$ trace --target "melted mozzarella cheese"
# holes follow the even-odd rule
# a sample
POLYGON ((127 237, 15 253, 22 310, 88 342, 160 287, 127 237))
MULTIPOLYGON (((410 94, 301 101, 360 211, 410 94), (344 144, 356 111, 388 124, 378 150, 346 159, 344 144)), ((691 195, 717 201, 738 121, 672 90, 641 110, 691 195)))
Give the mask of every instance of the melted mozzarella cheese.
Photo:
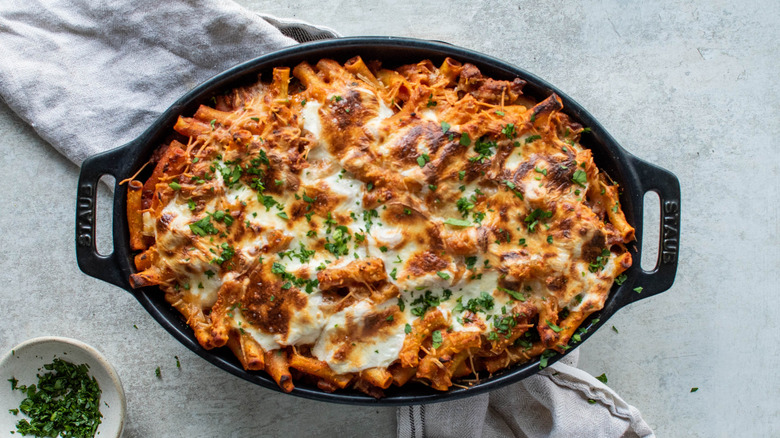
POLYGON ((369 314, 379 313, 390 307, 389 303, 375 306, 365 301, 360 301, 355 305, 333 315, 329 318, 324 330, 312 349, 313 355, 319 359, 327 362, 331 369, 338 373, 356 372, 375 367, 387 367, 398 358, 401 349, 406 335, 404 329, 406 321, 400 320, 394 321, 393 325, 387 326, 374 336, 359 339, 363 342, 353 342, 350 337, 344 338, 340 335, 345 327, 354 327, 354 332, 361 333, 367 329, 365 325, 369 314))
POLYGON ((160 214, 161 217, 173 217, 168 223, 166 232, 158 233, 156 238, 159 246, 169 250, 158 254, 164 263, 176 273, 179 286, 185 300, 203 308, 212 307, 218 297, 218 291, 222 284, 222 280, 218 274, 219 268, 209 263, 211 257, 196 248, 182 248, 182 245, 188 245, 189 239, 185 236, 192 234, 189 225, 197 220, 190 209, 186 204, 179 202, 179 198, 175 197, 172 201, 167 204, 160 214))
POLYGON ((319 114, 319 110, 322 106, 319 102, 313 101, 309 101, 302 107, 301 114, 303 117, 303 127, 310 132, 317 138, 321 139, 322 127, 319 114))
MULTIPOLYGON (((300 114, 300 128, 307 131, 306 139, 315 139, 308 147, 298 186, 281 194, 258 193, 254 188, 228 180, 232 187, 226 187, 222 173, 211 168, 210 184, 220 193, 224 191, 224 199, 212 199, 194 215, 184 200, 176 196, 159 213, 165 219, 165 232, 159 232, 153 215, 144 212, 144 234, 155 235, 159 247, 172 250, 161 255, 164 265, 174 271, 186 299, 206 310, 215 304, 222 283, 246 274, 211 264, 225 239, 235 245, 235 255, 248 265, 279 263, 284 266, 284 274, 312 282, 321 269, 343 268, 356 259, 375 258, 382 259, 389 283, 397 287, 400 296, 374 303, 371 297, 361 296, 345 308, 334 304, 333 291, 324 294, 315 287, 309 295, 291 288, 291 277, 280 277, 303 304, 290 314, 284 333, 267 333, 249 323, 239 308, 229 314, 231 327, 251 335, 266 352, 287 346, 311 345, 311 355, 327 363, 335 373, 353 373, 376 367, 388 367, 397 360, 406 336, 405 325, 419 319, 427 305, 446 316, 449 331, 479 331, 485 334, 494 330, 494 321, 507 316, 518 300, 499 287, 500 282, 521 282, 526 299, 531 302, 558 298, 558 307, 572 310, 603 305, 603 293, 619 270, 611 256, 601 272, 590 272, 588 262, 581 260, 583 243, 593 236, 593 223, 587 236, 545 244, 544 232, 526 233, 522 215, 509 220, 522 242, 530 240, 515 265, 501 257, 518 246, 497 240, 491 232, 506 226, 500 208, 508 206, 491 204, 496 181, 485 184, 485 178, 454 181, 453 175, 431 175, 431 168, 394 160, 398 153, 435 155, 431 136, 413 135, 410 129, 440 124, 439 112, 430 108, 421 109, 404 123, 389 123, 395 112, 371 89, 351 88, 361 94, 360 99, 348 99, 351 106, 377 101, 376 114, 357 129, 362 141, 360 150, 350 145, 327 145, 327 130, 337 126, 349 126, 350 119, 332 108, 348 113, 353 107, 324 104, 313 99, 289 111, 300 114), (347 171, 367 162, 366 155, 391 165, 404 181, 438 178, 438 193, 433 193, 424 182, 421 192, 377 185, 392 192, 390 199, 411 199, 421 218, 392 219, 390 207, 369 225, 364 218, 363 197, 370 199, 365 180, 347 171), (439 252, 443 238, 438 232, 446 219, 463 217, 469 221, 467 242, 474 242, 473 254, 444 255, 433 273, 411 265, 410 261, 423 252, 439 252), (194 239, 190 225, 206 217, 206 212, 224 211, 228 204, 247 226, 243 234, 213 233, 206 239, 194 239), (318 213, 313 221, 293 218, 294 206, 308 190, 327 193, 329 220, 318 213), (583 274, 567 281, 564 292, 552 292, 543 278, 527 278, 522 263, 544 267, 570 277, 573 270, 583 274), (436 205, 428 203, 448 188, 459 197, 480 204, 466 214, 454 201, 436 205), (331 246, 344 225, 347 231, 346 254, 333 255, 331 246), (491 261, 519 269, 508 273, 486 262, 491 261), (466 307, 478 309, 464 325, 462 318, 466 307), (476 265, 466 270, 464 258, 478 256, 476 265), (436 307, 425 301, 427 294, 441 299, 436 307), (334 156, 331 146, 343 148, 334 156), (489 202, 476 201, 477 193, 489 202), (473 215, 484 214, 479 223, 473 215), (417 138, 415 145, 404 143, 417 138)), ((520 181, 514 181, 522 203, 510 205, 512 214, 527 214, 539 205, 546 205, 550 194, 541 177, 542 172, 527 172, 520 181)), ((535 166, 546 170, 550 165, 533 141, 533 152, 525 147, 529 132, 522 132, 514 140, 521 145, 506 158, 501 171, 512 173, 534 156, 535 166)), ((294 181, 299 168, 282 159, 281 170, 294 181)), ((452 124, 448 129, 455 134, 461 132, 461 125, 452 124)), ((338 102, 343 98, 333 91, 327 99, 338 102)), ((246 117, 233 119, 235 126, 246 122, 246 117)), ((300 167, 298 155, 289 160, 300 167)), ((262 140, 254 134, 255 144, 262 140)), ((486 130, 479 136, 493 134, 486 130)))
POLYGON ((382 124, 385 120, 393 116, 394 114, 393 110, 386 106, 384 102, 381 98, 378 98, 379 105, 378 110, 378 115, 370 120, 364 125, 365 129, 369 132, 376 138, 378 137, 379 131, 382 124))

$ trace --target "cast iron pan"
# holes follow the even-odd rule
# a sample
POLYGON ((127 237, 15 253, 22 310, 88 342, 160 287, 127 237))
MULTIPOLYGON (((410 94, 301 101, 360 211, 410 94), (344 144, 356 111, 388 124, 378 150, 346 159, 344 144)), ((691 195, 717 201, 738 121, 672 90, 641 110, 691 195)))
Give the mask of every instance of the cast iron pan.
MULTIPOLYGON (((186 94, 161 115, 139 138, 123 146, 91 157, 83 163, 79 178, 76 211, 76 249, 78 265, 84 273, 123 288, 133 295, 158 322, 184 345, 211 363, 250 382, 278 391, 278 386, 262 372, 245 371, 227 347, 208 351, 201 347, 180 314, 165 301, 162 293, 156 286, 135 290, 130 287, 128 277, 134 271, 133 252, 130 248, 126 215, 126 186, 117 183, 131 176, 147 162, 152 153, 172 132, 172 128, 179 114, 192 115, 200 104, 209 101, 211 97, 238 85, 254 82, 261 71, 266 79, 274 66, 292 67, 305 60, 313 63, 322 58, 331 58, 343 63, 358 54, 366 60, 381 60, 384 66, 395 66, 430 59, 438 66, 447 55, 459 61, 474 63, 485 75, 498 79, 521 78, 527 82, 523 92, 540 101, 554 92, 562 98, 565 112, 577 122, 592 129, 592 133, 583 135, 582 144, 592 150, 596 164, 622 186, 621 202, 627 219, 636 229, 637 241, 629 246, 635 263, 627 272, 628 279, 620 286, 615 285, 602 310, 594 314, 581 325, 589 330, 582 338, 586 339, 620 308, 669 289, 673 283, 677 267, 680 215, 680 189, 678 179, 670 172, 641 160, 626 152, 587 111, 559 90, 541 79, 519 68, 485 55, 443 43, 392 37, 360 37, 329 40, 295 46, 262 56, 232 68, 212 78, 186 94), (113 253, 100 256, 95 247, 95 212, 97 183, 103 174, 115 177, 113 208, 113 253), (643 199, 646 192, 656 192, 660 198, 661 223, 648 225, 661 227, 660 249, 655 268, 650 271, 641 270, 643 199), (633 291, 641 285, 641 294, 633 291)), ((408 405, 455 399, 485 392, 520 380, 539 372, 539 361, 534 360, 487 377, 468 389, 454 388, 446 392, 439 392, 420 384, 409 384, 400 388, 392 387, 386 391, 386 397, 378 400, 358 392, 325 393, 315 387, 297 383, 292 395, 339 403, 373 405, 408 405)), ((557 354, 548 360, 552 364, 564 355, 557 354)), ((139 178, 147 178, 150 170, 146 169, 139 178)))

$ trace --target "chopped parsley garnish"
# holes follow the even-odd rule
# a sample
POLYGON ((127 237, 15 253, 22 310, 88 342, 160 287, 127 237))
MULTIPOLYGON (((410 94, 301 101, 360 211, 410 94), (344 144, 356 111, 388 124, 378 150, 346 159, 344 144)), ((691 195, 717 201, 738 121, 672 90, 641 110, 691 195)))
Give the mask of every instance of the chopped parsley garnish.
POLYGON ((547 238, 547 242, 550 244, 554 243, 553 242, 553 237, 552 235, 548 235, 547 238))
POLYGON ((188 208, 192 211, 194 211, 196 208, 196 204, 192 199, 188 199, 190 200, 187 200, 188 208))
POLYGON ((471 225, 470 221, 466 220, 457 219, 451 218, 449 218, 444 221, 444 224, 455 226, 463 227, 467 227, 471 226, 471 225))
MULTIPOLYGON (((457 208, 464 218, 468 216, 469 212, 475 207, 475 203, 464 197, 459 199, 456 203, 457 208)), ((472 194, 472 200, 476 202, 476 197, 472 194)))
POLYGON ((692 387, 690 390, 691 393, 697 392, 699 388, 697 387, 692 387))
MULTIPOLYGON (((493 326, 496 331, 490 333, 495 335, 493 340, 497 340, 498 338, 497 334, 500 334, 507 338, 509 338, 512 333, 513 328, 517 326, 517 321, 516 317, 519 317, 519 314, 515 314, 511 315, 501 316, 496 316, 494 319, 493 326)), ((490 336, 487 337, 490 339, 490 336)))
POLYGON ((638 293, 641 293, 643 291, 643 287, 640 286, 633 289, 633 290, 638 293))
POLYGON ((528 232, 534 232, 540 220, 543 220, 552 217, 553 213, 550 211, 545 211, 538 208, 534 210, 529 214, 525 217, 524 222, 528 224, 528 232))
POLYGON ((589 264, 589 271, 594 273, 604 269, 605 265, 609 259, 610 253, 609 249, 605 248, 601 251, 601 255, 597 256, 595 262, 589 264))
POLYGON ((437 102, 431 98, 433 98, 432 92, 429 97, 427 102, 426 107, 431 108, 431 107, 435 107, 437 106, 437 102))
POLYGON ((283 211, 276 214, 276 215, 281 218, 287 220, 289 220, 289 218, 286 212, 283 211))
POLYGON ((582 187, 585 187, 585 183, 587 182, 587 176, 586 172, 580 169, 579 169, 574 172, 574 173, 571 180, 582 187))
POLYGON ((525 141, 526 144, 532 143, 533 141, 538 140, 542 138, 541 135, 531 135, 526 138, 525 141))
POLYGON ((512 139, 515 137, 515 125, 511 123, 509 123, 503 127, 501 131, 501 133, 505 135, 507 138, 512 139))
POLYGON ((429 184, 428 186, 429 190, 434 191, 437 189, 437 185, 429 184))
POLYGON ((589 329, 585 328, 579 328, 577 332, 573 334, 571 338, 573 342, 578 343, 576 342, 581 342, 581 336, 587 333, 589 329))
POLYGON ((412 327, 411 325, 407 323, 404 330, 405 332, 405 334, 410 334, 412 331, 412 327))
POLYGON ((494 153, 492 148, 496 148, 496 143, 492 141, 485 141, 481 140, 476 141, 474 146, 474 150, 478 155, 474 157, 469 158, 469 161, 474 162, 478 162, 483 163, 489 159, 494 153))
POLYGON ((300 247, 297 254, 295 250, 290 250, 278 253, 281 260, 282 260, 287 256, 291 261, 293 257, 297 259, 302 263, 307 263, 316 252, 313 250, 307 250, 302 242, 298 242, 300 247))
POLYGON ((390 272, 390 276, 393 280, 397 280, 396 276, 397 274, 397 268, 392 268, 394 269, 390 272))
POLYGON ((541 169, 538 167, 536 167, 534 168, 535 172, 539 173, 545 176, 548 174, 547 169, 541 169))
POLYGON ((347 227, 343 225, 339 225, 330 237, 326 237, 326 244, 324 245, 325 249, 332 253, 337 258, 338 258, 349 253, 348 243, 352 238, 347 227))
POLYGON ((441 297, 434 295, 430 290, 426 290, 424 294, 412 301, 410 305, 413 306, 411 310, 412 315, 422 317, 430 309, 438 306, 442 302, 448 300, 452 294, 451 290, 445 289, 441 297))
POLYGON ((220 163, 217 164, 217 169, 222 175, 224 183, 228 188, 231 188, 238 184, 243 173, 243 169, 240 163, 226 162, 225 164, 231 165, 236 164, 231 168, 230 168, 220 163))
POLYGON ((495 114, 500 116, 504 116, 506 114, 502 111, 495 111, 495 114))
POLYGON ((339 95, 333 95, 330 100, 333 101, 338 102, 342 100, 342 97, 339 95))
POLYGON ((467 269, 472 270, 473 270, 475 265, 477 261, 477 256, 470 256, 465 258, 465 262, 467 269))
POLYGON ((485 312, 493 309, 494 305, 494 300, 492 296, 486 292, 483 291, 478 298, 469 299, 465 307, 462 303, 462 297, 457 300, 457 304, 454 311, 459 312, 466 310, 476 313, 480 311, 484 311, 485 312))
POLYGON ((523 294, 519 292, 504 288, 500 287, 497 289, 506 293, 512 297, 514 299, 520 301, 526 301, 526 296, 523 294))
POLYGON ((551 328, 554 332, 559 333, 562 331, 562 328, 553 323, 548 320, 545 320, 546 325, 551 328))
POLYGON ((211 217, 218 222, 223 222, 226 226, 230 226, 234 222, 234 218, 230 214, 228 210, 219 210, 213 213, 207 213, 207 215, 211 217))
POLYGON ((431 336, 432 342, 432 348, 436 349, 440 347, 442 343, 442 334, 440 330, 437 330, 432 333, 432 338, 431 336))
POLYGON ((463 146, 468 146, 471 144, 471 140, 469 135, 467 132, 463 132, 465 133, 462 133, 459 141, 459 144, 463 146))
POLYGON ((548 360, 557 353, 553 350, 549 350, 549 349, 543 352, 540 356, 540 361, 539 368, 542 369, 548 366, 548 360))
POLYGON ((446 280, 451 278, 450 274, 441 271, 437 271, 436 274, 441 278, 446 280))
POLYGON ((9 379, 13 390, 20 391, 27 396, 20 404, 18 410, 12 410, 15 415, 20 411, 30 418, 17 421, 16 430, 23 435, 77 437, 94 436, 101 421, 100 404, 101 390, 96 379, 89 375, 89 367, 85 364, 77 365, 55 357, 52 363, 42 366, 47 372, 38 375, 38 383, 27 386, 23 385, 19 386, 16 379, 9 379))
POLYGON ((627 275, 625 274, 621 274, 615 279, 615 283, 618 285, 622 285, 625 281, 627 279, 627 275))
POLYGON ((329 234, 332 232, 332 226, 339 224, 334 220, 333 220, 331 212, 328 212, 325 220, 324 223, 327 226, 326 233, 329 234))
MULTIPOLYGON (((287 272, 285 266, 275 261, 272 265, 271 272, 280 276, 286 281, 282 286, 282 289, 290 289, 294 285, 298 287, 304 287, 306 293, 312 293, 314 289, 319 283, 317 279, 308 280, 303 278, 299 278, 292 274, 287 272)), ((275 297, 271 296, 271 301, 273 301, 275 297)))
POLYGON ((272 207, 276 206, 276 208, 281 210, 282 208, 281 204, 280 204, 271 196, 266 195, 258 194, 258 201, 262 203, 266 208, 266 212, 270 211, 272 207))
POLYGON ((462 170, 458 172, 458 177, 460 181, 464 180, 466 172, 462 170))
POLYGON ((613 325, 612 328, 612 330, 619 334, 619 332, 617 328, 613 325))
POLYGON ((449 130, 451 126, 450 124, 444 121, 442 121, 441 124, 441 128, 444 133, 447 133, 449 130))
POLYGON ((605 373, 600 374, 602 375, 596 377, 597 380, 601 381, 601 382, 606 384, 608 381, 608 379, 605 373))
POLYGON ((378 212, 374 209, 375 210, 364 210, 363 213, 363 219, 366 224, 366 231, 368 231, 373 224, 374 223, 372 219, 376 218, 380 217, 379 216, 378 212))
POLYGON ((214 130, 215 128, 216 119, 212 119, 210 122, 211 129, 214 130))
POLYGON ((169 183, 169 187, 175 191, 177 191, 181 190, 181 186, 178 182, 174 181, 173 181, 169 183))
POLYGON ((417 162, 420 167, 424 167, 430 160, 430 158, 427 154, 423 154, 419 156, 418 155, 417 162))
POLYGON ((215 264, 220 264, 224 263, 232 258, 235 254, 234 248, 227 243, 221 243, 220 248, 222 249, 221 254, 217 257, 214 258, 209 262, 215 264))
POLYGON ((219 232, 214 226, 211 222, 211 217, 208 215, 203 218, 189 225, 190 230, 196 235, 203 237, 209 234, 215 235, 219 233, 219 232))

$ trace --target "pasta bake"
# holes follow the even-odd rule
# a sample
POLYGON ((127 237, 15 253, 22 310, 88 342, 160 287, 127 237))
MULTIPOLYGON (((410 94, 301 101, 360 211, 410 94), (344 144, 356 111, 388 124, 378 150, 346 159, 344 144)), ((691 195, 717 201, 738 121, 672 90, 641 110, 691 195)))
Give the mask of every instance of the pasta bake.
POLYGON ((466 387, 484 375, 565 350, 578 341, 581 322, 603 307, 612 285, 633 262, 625 245, 634 239, 634 231, 621 209, 617 187, 594 163, 591 153, 578 142, 588 131, 565 115, 560 97, 553 94, 538 103, 523 94, 524 80, 500 80, 484 76, 476 66, 447 58, 438 66, 427 60, 391 69, 356 57, 342 64, 330 59, 273 69, 272 77, 217 95, 191 115, 181 115, 174 127, 176 138, 158 149, 152 159, 154 167, 148 179, 129 181, 128 219, 137 272, 129 277, 133 287, 159 286, 168 302, 184 316, 200 344, 208 349, 228 346, 246 370, 263 370, 286 392, 299 380, 328 391, 352 388, 380 398, 388 387, 415 381, 444 392, 453 386, 466 387))

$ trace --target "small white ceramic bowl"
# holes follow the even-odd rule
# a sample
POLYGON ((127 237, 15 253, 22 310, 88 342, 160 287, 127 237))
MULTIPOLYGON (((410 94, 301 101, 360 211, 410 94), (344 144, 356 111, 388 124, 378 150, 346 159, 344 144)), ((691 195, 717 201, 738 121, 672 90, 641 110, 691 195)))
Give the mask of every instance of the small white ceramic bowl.
POLYGON ((118 375, 103 355, 94 348, 77 340, 61 337, 39 337, 24 342, 11 349, 0 361, 0 436, 11 436, 10 431, 16 431, 16 423, 25 416, 20 411, 18 415, 10 414, 9 409, 17 409, 25 396, 21 391, 13 391, 7 379, 16 378, 20 385, 38 384, 37 374, 44 372, 43 365, 51 363, 55 357, 76 364, 88 364, 90 375, 95 377, 101 390, 100 412, 103 416, 95 437, 102 438, 120 437, 124 426, 126 403, 124 391, 118 375))

